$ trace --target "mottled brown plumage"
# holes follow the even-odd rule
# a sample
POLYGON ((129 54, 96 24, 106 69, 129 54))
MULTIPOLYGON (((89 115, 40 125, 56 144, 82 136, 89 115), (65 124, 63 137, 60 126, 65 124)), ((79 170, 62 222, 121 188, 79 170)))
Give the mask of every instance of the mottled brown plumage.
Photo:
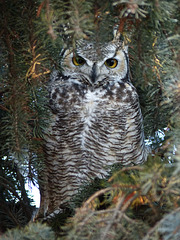
POLYGON ((66 201, 76 194, 80 185, 91 180, 95 177, 104 178, 108 173, 108 167, 116 163, 121 163, 122 165, 141 164, 146 160, 147 152, 144 142, 143 121, 137 93, 129 78, 129 71, 127 49, 120 41, 114 41, 97 47, 96 43, 89 43, 85 41, 80 41, 77 46, 76 52, 69 50, 64 51, 62 63, 63 72, 54 71, 51 76, 49 87, 50 99, 49 104, 52 111, 52 117, 50 126, 46 135, 46 140, 45 149, 46 157, 43 182, 41 185, 41 205, 39 214, 44 217, 52 213, 56 213, 66 201))

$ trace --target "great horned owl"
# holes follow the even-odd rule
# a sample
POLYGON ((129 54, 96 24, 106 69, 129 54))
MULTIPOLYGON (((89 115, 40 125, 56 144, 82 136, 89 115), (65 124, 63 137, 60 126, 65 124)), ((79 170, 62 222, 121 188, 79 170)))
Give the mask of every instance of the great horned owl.
POLYGON ((147 152, 144 141, 143 121, 137 93, 135 88, 130 81, 127 47, 117 40, 101 45, 83 40, 78 42, 76 50, 70 49, 63 51, 62 64, 62 72, 56 71, 52 73, 49 85, 50 100, 49 104, 52 111, 52 120, 46 138, 46 147, 45 145, 46 159, 44 173, 44 185, 41 186, 41 198, 40 215, 46 216, 57 210, 78 191, 79 186, 91 180, 95 177, 104 178, 108 173, 108 167, 116 163, 120 163, 123 165, 143 163, 147 157, 147 152))

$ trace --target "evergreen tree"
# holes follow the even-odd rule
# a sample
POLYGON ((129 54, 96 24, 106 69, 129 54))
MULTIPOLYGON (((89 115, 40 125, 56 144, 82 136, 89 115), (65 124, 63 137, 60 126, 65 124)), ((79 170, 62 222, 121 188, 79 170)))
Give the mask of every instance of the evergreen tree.
MULTIPOLYGON (((128 0, 124 1, 70 0, 66 1, 46 0, 1 0, 0 5, 1 16, 0 21, 0 117, 0 221, 1 231, 17 226, 24 226, 31 218, 33 209, 30 197, 25 189, 25 183, 30 180, 34 183, 38 183, 38 174, 41 174, 43 159, 42 141, 43 137, 43 129, 47 128, 49 116, 47 102, 46 83, 53 68, 60 69, 60 60, 59 53, 63 47, 75 46, 76 39, 94 39, 98 42, 112 40, 112 30, 116 26, 129 47, 130 66, 133 85, 137 88, 143 113, 146 138, 152 150, 147 163, 141 166, 122 168, 114 165, 110 179, 96 181, 81 189, 72 203, 72 212, 77 212, 68 222, 64 228, 62 224, 66 220, 63 215, 49 222, 60 239, 143 239, 180 239, 179 223, 180 219, 179 199, 180 191, 179 175, 180 171, 180 110, 179 106, 180 98, 179 70, 180 60, 179 47, 180 39, 178 21, 179 23, 179 0, 157 0, 128 0)), ((13 230, 5 235, 7 239, 16 239, 17 232, 13 230)), ((28 234, 28 226, 21 235, 33 240, 28 234)), ((37 230, 41 233, 43 225, 37 225, 37 230)))
POLYGON ((0 220, 1 231, 12 227, 25 225, 31 218, 33 209, 31 205, 31 200, 25 188, 25 184, 30 179, 33 183, 37 182, 37 172, 40 168, 42 151, 41 146, 42 128, 45 126, 46 120, 44 105, 45 100, 44 75, 49 72, 45 65, 41 66, 42 56, 38 53, 35 34, 34 21, 36 17, 36 11, 37 3, 34 1, 21 1, 1 1, 0 5, 1 13, 1 18, 0 23, 1 27, 0 52, 1 56, 0 77, 0 133, 1 131, 0 140, 0 190, 0 203, 0 220))

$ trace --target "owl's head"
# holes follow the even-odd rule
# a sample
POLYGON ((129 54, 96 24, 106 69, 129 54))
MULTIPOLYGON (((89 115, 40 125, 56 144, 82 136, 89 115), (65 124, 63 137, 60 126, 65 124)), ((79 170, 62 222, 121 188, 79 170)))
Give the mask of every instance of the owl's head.
POLYGON ((113 41, 105 44, 99 45, 94 42, 90 42, 82 40, 77 43, 76 50, 74 51, 70 49, 64 51, 62 61, 63 75, 72 77, 80 79, 80 81, 93 86, 97 86, 107 81, 129 81, 128 57, 127 46, 124 46, 122 42, 118 41, 113 41))

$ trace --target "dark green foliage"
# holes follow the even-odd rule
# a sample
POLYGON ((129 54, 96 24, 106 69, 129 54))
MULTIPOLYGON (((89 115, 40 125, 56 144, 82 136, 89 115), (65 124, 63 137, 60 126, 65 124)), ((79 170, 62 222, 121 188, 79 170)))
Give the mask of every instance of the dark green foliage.
POLYGON ((2 232, 6 230, 8 228, 13 228, 19 226, 23 226, 28 223, 31 219, 31 217, 34 210, 35 212, 35 207, 34 207, 30 205, 32 201, 28 196, 28 194, 26 190, 25 189, 25 181, 23 176, 18 168, 16 163, 9 159, 4 157, 3 159, 0 159, 0 231, 2 232))
POLYGON ((35 11, 36 5, 34 5, 32 1, 22 1, 17 3, 17 1, 2 1, 1 5, 2 13, 1 24, 2 28, 1 41, 2 51, 6 53, 3 58, 1 68, 3 71, 0 84, 1 92, 1 96, 0 103, 2 115, 1 122, 1 138, 4 144, 1 144, 2 157, 11 155, 11 158, 19 160, 24 163, 25 159, 30 157, 29 154, 28 149, 32 147, 33 148, 35 138, 40 138, 42 135, 42 128, 45 127, 45 119, 46 115, 41 113, 45 110, 45 103, 40 105, 38 100, 45 102, 45 91, 41 82, 42 69, 37 69, 37 66, 41 64, 38 53, 36 53, 36 46, 33 25, 33 19, 35 16, 35 11), (40 76, 37 82, 37 75, 40 76))
MULTIPOLYGON (((146 18, 141 21, 137 22, 138 26, 133 26, 133 35, 129 37, 131 38, 129 53, 130 51, 130 61, 132 76, 132 80, 138 91, 139 92, 140 100, 144 117, 145 133, 152 136, 157 130, 167 127, 171 115, 169 106, 164 106, 163 102, 164 100, 164 93, 167 74, 171 74, 174 69, 173 53, 168 46, 172 44, 167 38, 172 35, 173 30, 176 26, 176 20, 173 18, 176 16, 177 10, 175 3, 163 1, 153 5, 153 1, 152 0, 149 7, 148 5, 148 13, 146 18)), ((177 48, 177 44, 173 48, 177 48)))
MULTIPOLYGON (((53 68, 60 68, 60 53, 63 48, 74 47, 77 40, 82 38, 94 40, 98 43, 111 40, 114 26, 121 34, 123 39, 129 46, 130 68, 132 82, 137 88, 144 118, 145 134, 153 150, 146 164, 140 167, 124 168, 120 166, 112 166, 112 178, 103 180, 96 179, 87 186, 83 186, 70 202, 65 212, 52 219, 49 223, 61 239, 115 239, 128 240, 133 239, 154 240, 179 239, 179 209, 180 137, 180 96, 179 73, 180 56, 179 51, 180 38, 178 21, 180 20, 179 9, 179 1, 175 0, 114 1, 78 0, 59 1, 51 0, 1 0, 0 6, 0 119, 0 231, 4 232, 7 228, 22 227, 30 220, 33 210, 32 203, 25 188, 25 184, 29 180, 34 183, 38 183, 37 174, 41 172, 44 158, 42 145, 43 141, 43 134, 47 127, 50 116, 48 109, 46 83, 53 68)), ((47 226, 36 223, 28 225, 25 229, 15 229, 0 238, 4 239, 54 239, 54 235, 47 226)))
POLYGON ((30 1, 12 1, 1 1, 0 6, 0 12, 1 16, 0 23, 1 27, 0 40, 0 52, 1 56, 0 63, 0 151, 0 203, 0 211, 1 231, 17 226, 23 226, 30 220, 34 209, 31 205, 31 201, 25 188, 25 185, 29 179, 34 183, 37 182, 37 172, 40 171, 43 152, 42 151, 42 136, 43 129, 47 126, 48 118, 46 95, 46 90, 44 85, 46 80, 45 76, 49 72, 39 51, 35 37, 35 31, 33 22, 36 15, 36 2, 30 1))
POLYGON ((90 183, 86 184, 80 188, 78 194, 75 195, 72 199, 70 203, 69 203, 72 209, 74 209, 80 207, 84 201, 86 201, 91 195, 97 191, 106 187, 108 187, 109 184, 107 180, 109 179, 102 179, 96 178, 90 183))
POLYGON ((80 209, 77 209, 75 216, 71 220, 69 224, 64 228, 68 235, 63 238, 66 239, 121 239, 125 240, 134 239, 160 239, 161 234, 166 237, 162 239, 172 239, 167 237, 169 236, 174 237, 175 233, 174 232, 176 229, 176 240, 179 233, 179 213, 178 209, 173 213, 166 216, 166 214, 170 212, 179 205, 179 193, 180 183, 178 175, 173 165, 170 166, 161 161, 159 157, 154 157, 142 166, 127 167, 120 170, 109 179, 109 187, 99 190, 84 203, 80 209), (106 205, 105 209, 97 209, 98 199, 103 194, 108 195, 109 206, 106 205), (168 219, 171 219, 172 224, 167 225, 168 219), (148 238, 153 234, 155 234, 154 238, 148 238), (172 221, 172 215, 176 217, 172 221))
POLYGON ((55 236, 53 232, 49 227, 44 224, 36 223, 30 223, 24 228, 18 229, 18 228, 11 230, 10 230, 2 236, 0 238, 2 240, 39 240, 51 240, 55 239, 55 236))

